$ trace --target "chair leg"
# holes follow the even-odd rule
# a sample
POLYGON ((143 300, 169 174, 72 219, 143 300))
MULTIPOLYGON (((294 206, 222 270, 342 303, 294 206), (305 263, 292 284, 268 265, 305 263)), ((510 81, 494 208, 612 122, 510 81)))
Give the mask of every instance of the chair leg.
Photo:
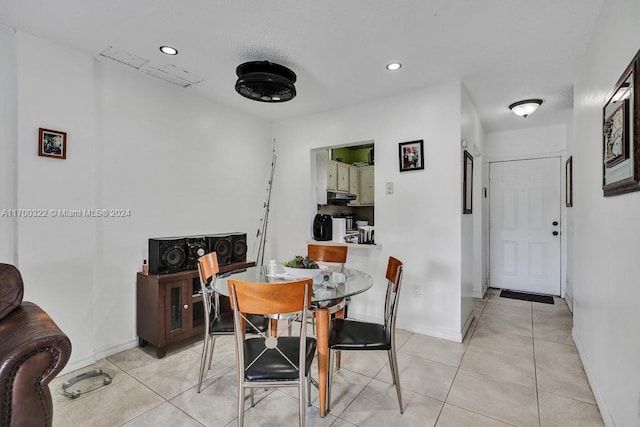
POLYGON ((390 350, 387 351, 387 352, 389 363, 390 368, 392 376, 392 382, 394 386, 396 384, 395 380, 396 376, 392 355, 392 351, 390 350))
POLYGON ((311 377, 310 373, 307 373, 307 394, 308 392, 307 398, 308 396, 307 402, 307 406, 312 406, 311 403, 311 377))
POLYGON ((240 384, 239 386, 238 395, 238 425, 239 427, 243 427, 244 423, 244 409, 245 391, 244 387, 240 384))
POLYGON ((204 369, 206 362, 207 352, 207 348, 209 344, 209 340, 210 338, 208 334, 204 339, 203 348, 201 358, 201 362, 200 367, 198 384, 197 393, 200 393, 201 389, 202 379, 203 379, 204 369))
POLYGON ((330 411, 331 401, 331 389, 332 385, 333 369, 332 359, 333 351, 329 348, 328 358, 329 372, 327 384, 327 392, 326 407, 326 411, 328 412, 330 411))
POLYGON ((210 338, 211 339, 211 343, 209 352, 209 356, 208 369, 211 369, 212 359, 215 345, 216 341, 216 337, 215 335, 210 338))
POLYGON ((393 367, 392 370, 392 374, 394 377, 394 383, 396 388, 399 404, 401 414, 404 413, 401 393, 400 376, 397 362, 397 358, 396 353, 393 347, 389 352, 391 358, 393 367))
MULTIPOLYGON (((306 412, 305 403, 305 379, 301 377, 299 385, 299 421, 300 427, 305 427, 306 412)), ((307 382, 309 377, 310 378, 307 374, 307 382)))

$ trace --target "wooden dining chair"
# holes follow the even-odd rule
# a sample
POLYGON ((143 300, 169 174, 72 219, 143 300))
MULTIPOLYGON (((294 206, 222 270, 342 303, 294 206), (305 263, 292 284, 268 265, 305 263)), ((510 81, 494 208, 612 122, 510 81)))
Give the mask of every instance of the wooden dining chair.
POLYGON ((332 356, 339 351, 386 351, 388 356, 394 385, 395 385, 401 413, 403 413, 403 408, 399 373, 396 352, 396 320, 403 269, 403 262, 393 257, 389 257, 386 273, 387 282, 387 289, 384 308, 384 323, 381 324, 336 318, 331 321, 329 339, 329 376, 327 398, 327 410, 329 410, 331 398, 331 386, 333 371, 332 356))
MULTIPOLYGON (((245 389, 280 387, 297 387, 299 402, 299 425, 305 427, 305 387, 309 379, 309 373, 316 349, 316 338, 306 336, 306 319, 313 292, 313 279, 307 278, 295 281, 278 283, 266 283, 244 282, 229 277, 228 285, 234 317, 237 369, 238 403, 238 424, 243 427, 245 394, 245 389), (297 336, 281 336, 276 332, 267 333, 256 328, 250 316, 293 314, 297 312, 302 319, 297 336), (247 337, 246 333, 251 327, 259 336, 247 337)), ((290 315, 287 322, 295 322, 295 316, 290 315)))
MULTIPOLYGON (((347 259, 348 246, 344 245, 326 245, 309 243, 307 250, 307 257, 319 263, 329 267, 333 271, 340 272, 344 272, 344 265, 347 259)), ((337 306, 332 312, 338 317, 345 318, 347 313, 347 307, 350 301, 350 297, 345 300, 336 301, 337 306)), ((313 328, 315 334, 315 323, 314 318, 312 318, 313 328)))
MULTIPOLYGON (((200 393, 203 376, 208 358, 208 370, 211 366, 213 353, 217 336, 234 334, 233 312, 221 313, 220 306, 219 295, 213 291, 219 270, 219 266, 216 252, 212 252, 202 256, 198 260, 198 266, 205 320, 204 340, 200 366, 197 392, 200 393)), ((266 331, 268 328, 268 319, 263 316, 256 316, 251 319, 259 330, 266 331)))
POLYGON ((328 263, 339 268, 335 271, 344 272, 344 264, 346 264, 348 247, 345 245, 325 245, 309 243, 307 250, 307 257, 319 263, 328 263))

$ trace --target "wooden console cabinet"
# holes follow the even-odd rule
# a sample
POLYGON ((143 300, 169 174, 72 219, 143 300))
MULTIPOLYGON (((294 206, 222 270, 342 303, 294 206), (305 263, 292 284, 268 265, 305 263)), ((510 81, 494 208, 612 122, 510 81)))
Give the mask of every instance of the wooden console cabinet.
MULTIPOLYGON (((156 348, 156 354, 159 359, 165 356, 168 344, 197 335, 202 335, 204 331, 204 310, 200 293, 201 288, 197 269, 181 272, 161 275, 137 273, 137 332, 140 348, 152 343, 156 348)), ((221 273, 232 271, 255 266, 255 262, 244 262, 220 266, 221 273)))

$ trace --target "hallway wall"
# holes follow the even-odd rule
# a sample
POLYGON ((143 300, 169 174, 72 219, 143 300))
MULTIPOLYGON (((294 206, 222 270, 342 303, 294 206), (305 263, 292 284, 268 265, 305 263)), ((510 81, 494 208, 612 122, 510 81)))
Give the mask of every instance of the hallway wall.
MULTIPOLYGON (((574 139, 572 146, 574 161, 574 241, 573 278, 574 318, 573 335, 604 420, 608 426, 640 426, 640 340, 637 335, 640 322, 640 265, 638 258, 640 251, 640 192, 604 198, 602 188, 602 110, 617 81, 638 50, 640 37, 640 2, 636 0, 607 0, 575 85, 574 106, 574 139)), ((639 120, 640 112, 635 111, 635 120, 639 120)), ((636 96, 640 96, 640 88, 635 88, 636 96)))

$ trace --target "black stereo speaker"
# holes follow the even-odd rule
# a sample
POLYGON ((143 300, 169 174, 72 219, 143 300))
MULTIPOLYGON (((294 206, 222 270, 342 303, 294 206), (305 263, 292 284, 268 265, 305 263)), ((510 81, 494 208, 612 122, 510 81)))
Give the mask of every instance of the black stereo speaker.
POLYGON ((242 262, 246 262, 247 250, 247 238, 246 233, 231 233, 230 238, 232 247, 231 262, 234 263, 242 262))
POLYGON ((171 237, 167 238, 155 238, 149 239, 149 272, 152 274, 165 274, 183 271, 187 269, 188 259, 188 252, 187 239, 180 237, 171 237))
POLYGON ((226 234, 214 234, 205 236, 207 239, 209 252, 216 252, 219 266, 226 265, 232 263, 232 246, 231 237, 228 233, 226 234))
POLYGON ((224 233, 208 235, 156 238, 149 238, 149 273, 154 274, 165 274, 198 269, 198 258, 210 252, 216 252, 219 266, 223 266, 233 263, 246 262, 247 250, 247 240, 246 233, 224 233))

